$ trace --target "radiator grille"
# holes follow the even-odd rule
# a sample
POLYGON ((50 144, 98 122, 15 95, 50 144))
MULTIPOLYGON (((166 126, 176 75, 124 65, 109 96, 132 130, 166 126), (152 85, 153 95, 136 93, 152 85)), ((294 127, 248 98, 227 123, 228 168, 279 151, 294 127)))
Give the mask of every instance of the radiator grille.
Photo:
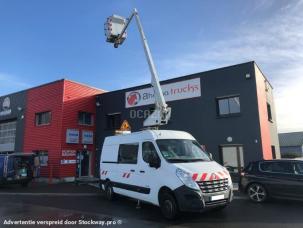
POLYGON ((209 181, 198 181, 197 184, 198 184, 200 188, 203 193, 213 193, 225 191, 228 189, 228 180, 226 177, 225 179, 209 181))

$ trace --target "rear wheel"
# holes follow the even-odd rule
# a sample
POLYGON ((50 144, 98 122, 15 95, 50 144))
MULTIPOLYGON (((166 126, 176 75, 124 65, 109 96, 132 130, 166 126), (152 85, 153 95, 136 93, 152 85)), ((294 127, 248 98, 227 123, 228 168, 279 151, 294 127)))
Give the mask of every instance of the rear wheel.
POLYGON ((161 211, 163 215, 166 219, 172 220, 175 219, 178 213, 178 208, 177 203, 174 197, 171 193, 167 192, 165 192, 161 194, 160 199, 160 205, 161 211))
POLYGON ((105 193, 107 200, 112 201, 114 199, 115 195, 114 190, 113 192, 113 188, 110 182, 108 180, 105 184, 105 193))
POLYGON ((249 186, 247 190, 247 193, 249 197, 253 202, 260 203, 265 202, 268 197, 267 191, 266 190, 263 185, 256 183, 254 183, 249 186))

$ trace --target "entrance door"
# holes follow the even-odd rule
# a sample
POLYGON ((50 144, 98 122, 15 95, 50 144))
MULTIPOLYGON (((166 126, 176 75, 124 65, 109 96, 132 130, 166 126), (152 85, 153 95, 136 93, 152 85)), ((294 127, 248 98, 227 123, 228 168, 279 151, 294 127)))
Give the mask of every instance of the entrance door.
POLYGON ((238 180, 240 173, 244 167, 243 147, 244 146, 240 146, 236 145, 237 146, 221 146, 221 153, 223 166, 225 166, 228 170, 229 171, 231 176, 234 181, 238 181, 238 180))
POLYGON ((89 176, 90 172, 89 173, 90 167, 90 155, 89 151, 78 151, 77 154, 77 175, 78 177, 82 177, 89 176))

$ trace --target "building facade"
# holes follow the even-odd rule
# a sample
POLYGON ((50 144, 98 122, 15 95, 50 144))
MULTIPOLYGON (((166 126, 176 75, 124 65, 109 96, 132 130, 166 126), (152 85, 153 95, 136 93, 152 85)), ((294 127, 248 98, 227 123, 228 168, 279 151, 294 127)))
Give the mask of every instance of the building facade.
MULTIPOLYGON (((271 85, 254 62, 245 63, 163 81, 161 84, 166 101, 172 109, 171 119, 168 125, 160 127, 163 129, 182 130, 190 133, 205 147, 207 151, 212 153, 214 159, 227 167, 231 172, 238 173, 249 161, 264 159, 280 158, 275 110, 271 85)), ((96 102, 97 123, 96 136, 97 163, 98 165, 103 142, 106 136, 113 135, 115 130, 119 128, 123 120, 128 120, 133 132, 143 128, 143 121, 150 113, 154 106, 153 91, 149 84, 140 86, 101 94, 97 95, 96 102)))
POLYGON ((295 158, 299 157, 302 158, 303 156, 303 133, 302 131, 300 132, 293 132, 283 133, 279 133, 279 138, 281 157, 284 158, 295 158))
MULTIPOLYGON (((10 100, 11 113, 6 115, 2 115, 0 121, 0 129, 11 128, 15 126, 16 130, 11 130, 15 140, 10 140, 14 146, 7 143, 0 143, 0 152, 5 153, 17 152, 34 153, 40 157, 41 173, 41 177, 51 177, 61 179, 72 180, 76 177, 87 176, 92 176, 94 172, 95 148, 94 138, 96 117, 95 112, 95 95, 104 91, 97 89, 68 80, 63 79, 14 94, 1 97, 3 105, 5 100, 10 100)), ((4 138, 2 142, 8 142, 8 139, 4 138)))

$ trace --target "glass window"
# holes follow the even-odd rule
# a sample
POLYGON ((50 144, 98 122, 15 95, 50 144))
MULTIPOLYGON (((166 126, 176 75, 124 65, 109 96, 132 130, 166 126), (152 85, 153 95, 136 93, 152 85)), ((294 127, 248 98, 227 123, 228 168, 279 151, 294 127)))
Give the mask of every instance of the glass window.
POLYGON ((148 163, 149 157, 153 156, 154 157, 158 157, 157 152, 152 142, 144 142, 142 145, 142 157, 145 162, 148 163))
POLYGON ((93 125, 93 117, 92 113, 84 112, 79 112, 78 117, 78 123, 82 125, 93 125))
POLYGON ((218 100, 219 108, 219 113, 220 115, 224 115, 229 114, 229 110, 228 99, 220 99, 222 100, 218 100))
POLYGON ((47 112, 43 112, 37 113, 35 114, 35 118, 36 126, 43 125, 45 125, 50 124, 51 118, 51 112, 49 111, 47 112))
POLYGON ((115 130, 120 128, 121 124, 121 114, 119 113, 115 113, 117 114, 108 114, 107 117, 107 129, 110 130, 115 130))
POLYGON ((118 163, 129 164, 137 164, 138 148, 138 144, 122 144, 119 146, 118 163))
POLYGON ((210 161, 210 159, 206 152, 203 151, 201 147, 196 141, 184 139, 160 139, 156 141, 161 153, 166 160, 170 162, 184 162, 205 161, 210 161))
POLYGON ((299 163, 297 163, 296 166, 296 173, 302 175, 303 175, 303 163, 301 162, 299 163))
POLYGON ((218 113, 218 115, 223 115, 221 116, 233 114, 240 113, 240 98, 237 96, 233 97, 223 98, 217 99, 218 113))
POLYGON ((293 174, 294 172, 294 167, 293 163, 289 162, 263 162, 265 163, 260 163, 260 168, 262 171, 269 172, 280 173, 293 174))
POLYGON ((47 166, 48 164, 48 151, 42 150, 35 150, 37 151, 33 151, 39 158, 39 162, 40 166, 47 166))
POLYGON ((267 108, 268 120, 271 121, 272 121, 272 116, 271 107, 269 103, 267 103, 267 108))

